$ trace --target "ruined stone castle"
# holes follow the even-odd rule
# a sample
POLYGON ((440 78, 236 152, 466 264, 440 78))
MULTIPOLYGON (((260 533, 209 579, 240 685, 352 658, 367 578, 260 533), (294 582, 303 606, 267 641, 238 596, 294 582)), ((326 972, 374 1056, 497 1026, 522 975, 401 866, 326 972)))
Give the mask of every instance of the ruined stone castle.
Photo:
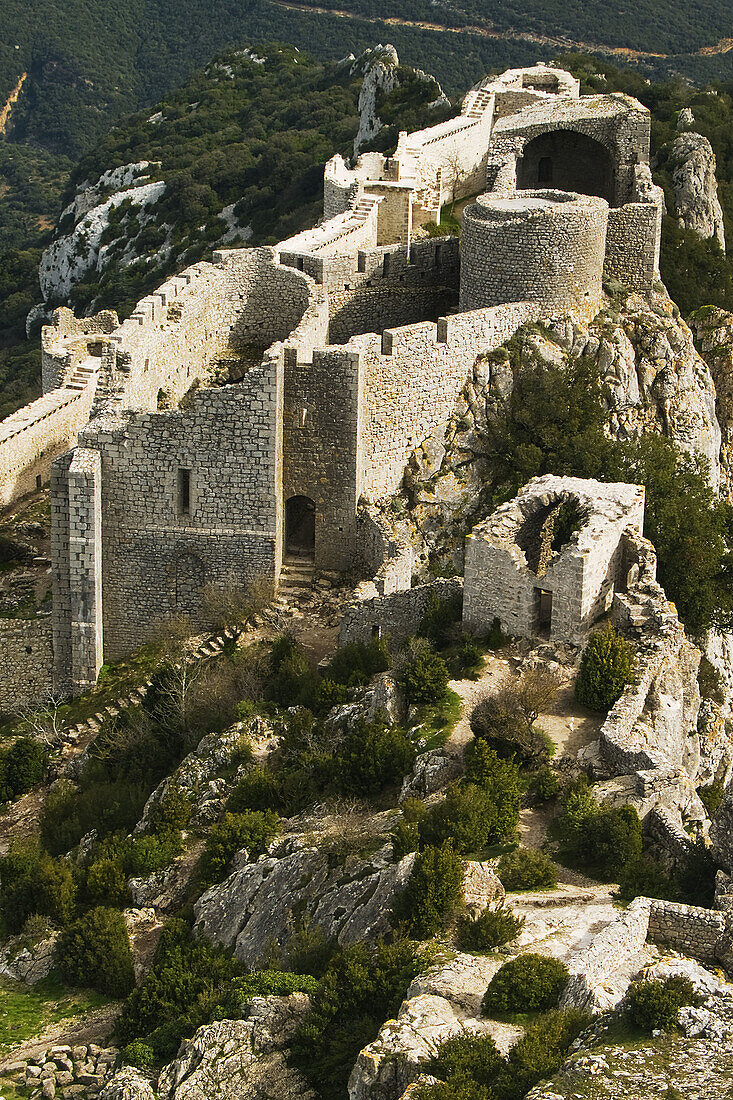
POLYGON ((111 312, 80 320, 62 308, 42 334, 44 397, 0 425, 0 478, 6 503, 51 477, 53 608, 41 646, 16 632, 6 645, 8 689, 25 695, 35 657, 59 693, 79 692, 94 683, 103 660, 116 660, 146 640, 159 622, 181 614, 200 624, 202 588, 264 574, 277 581, 288 553, 311 555, 317 569, 345 571, 357 564, 380 577, 381 593, 410 585, 410 561, 389 568, 391 549, 369 507, 399 489, 408 455, 449 417, 476 357, 506 342, 522 324, 565 316, 590 320, 601 305, 604 278, 644 292, 657 278, 663 196, 652 184, 649 164, 650 114, 639 102, 622 94, 579 96, 579 84, 568 72, 540 65, 486 80, 466 95, 460 115, 427 130, 400 136, 395 155, 363 154, 351 168, 337 155, 326 165, 322 224, 273 247, 216 252, 212 263, 197 263, 144 299, 121 325, 111 312), (461 239, 425 235, 424 225, 439 222, 443 205, 466 199, 461 239))

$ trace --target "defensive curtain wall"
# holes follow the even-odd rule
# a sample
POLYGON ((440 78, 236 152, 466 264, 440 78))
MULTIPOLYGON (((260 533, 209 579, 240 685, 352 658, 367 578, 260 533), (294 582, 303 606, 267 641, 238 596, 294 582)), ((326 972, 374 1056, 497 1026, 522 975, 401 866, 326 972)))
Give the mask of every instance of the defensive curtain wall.
MULTIPOLYGON (((146 638, 156 622, 182 613, 199 623, 203 585, 268 573, 277 579, 296 506, 310 508, 312 549, 318 568, 343 569, 376 556, 357 518, 360 500, 375 501, 397 490, 409 452, 447 419, 475 358, 505 342, 521 324, 568 312, 587 318, 600 304, 602 270, 644 291, 655 277, 660 203, 648 171, 649 114, 636 102, 615 95, 581 100, 571 76, 543 65, 483 84, 470 93, 457 120, 399 140, 397 166, 379 158, 359 161, 339 200, 335 178, 350 170, 327 166, 325 209, 343 207, 321 225, 272 249, 244 249, 216 254, 213 264, 197 264, 141 302, 131 317, 115 329, 107 317, 95 320, 103 338, 61 314, 44 334, 44 347, 75 340, 74 323, 96 367, 93 406, 76 451, 57 461, 53 477, 54 644, 57 687, 68 692, 93 682, 103 657, 118 658, 146 638), (412 208, 426 198, 440 153, 442 168, 459 171, 449 190, 488 187, 491 193, 467 213, 461 270, 456 239, 411 240, 412 208), (408 231, 391 222, 389 183, 397 186, 408 231), (531 267, 540 251, 566 257, 551 272, 531 267), (533 161, 532 141, 555 133, 554 146, 533 161), (585 140, 594 141, 611 162, 586 156, 585 140)), ((390 551, 383 555, 391 584, 410 571, 390 551)), ((48 368, 49 382, 68 378, 61 368, 48 368)), ((438 200, 445 201, 448 185, 442 172, 438 200)))

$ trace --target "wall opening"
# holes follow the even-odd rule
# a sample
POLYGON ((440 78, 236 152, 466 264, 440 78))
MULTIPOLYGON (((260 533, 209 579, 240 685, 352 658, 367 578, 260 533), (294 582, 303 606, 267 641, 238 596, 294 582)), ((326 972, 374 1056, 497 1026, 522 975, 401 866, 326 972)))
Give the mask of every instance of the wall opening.
POLYGON ((179 468, 178 472, 177 487, 177 506, 179 515, 190 515, 191 507, 191 485, 190 481, 191 473, 190 469, 179 468))
POLYGON ((550 636, 552 621, 552 592, 541 588, 535 588, 535 612, 537 633, 546 637, 550 636))
POLYGON ((286 501, 285 508, 285 536, 286 554, 301 557, 312 557, 315 552, 315 503, 311 498, 304 496, 293 496, 286 501))
POLYGON ((605 198, 612 206, 614 202, 615 176, 611 154, 600 142, 583 134, 569 130, 559 130, 541 134, 528 142, 517 165, 517 189, 527 189, 550 184, 557 189, 605 198))

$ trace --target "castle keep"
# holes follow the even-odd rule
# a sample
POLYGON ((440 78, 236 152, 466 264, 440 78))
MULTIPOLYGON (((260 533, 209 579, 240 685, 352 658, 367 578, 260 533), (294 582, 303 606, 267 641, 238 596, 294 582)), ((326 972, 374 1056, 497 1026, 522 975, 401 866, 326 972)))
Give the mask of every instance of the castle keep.
MULTIPOLYGON (((12 499, 46 476, 52 458, 53 680, 57 691, 78 692, 94 683, 103 659, 114 661, 145 641, 158 622, 182 614, 199 624, 203 586, 265 574, 277 580, 288 553, 311 555, 318 569, 347 570, 357 561, 375 574, 389 553, 367 507, 398 490, 409 453, 448 419, 475 358, 504 343, 522 324, 568 314, 589 320, 601 306, 603 277, 643 291, 657 278, 662 199, 649 170, 650 113, 624 94, 582 97, 571 74, 541 65, 487 80, 467 94, 458 117, 417 134, 401 134, 395 155, 363 154, 351 169, 337 156, 325 166, 323 223, 274 247, 222 251, 167 281, 118 326, 113 313, 80 320, 60 309, 43 334, 45 398, 38 418, 30 405, 12 434, 0 432, 0 465, 12 499), (425 237, 420 227, 439 220, 443 204, 475 196, 464 211, 462 240, 425 237)), ((409 585, 409 566, 386 578, 382 590, 409 585)))

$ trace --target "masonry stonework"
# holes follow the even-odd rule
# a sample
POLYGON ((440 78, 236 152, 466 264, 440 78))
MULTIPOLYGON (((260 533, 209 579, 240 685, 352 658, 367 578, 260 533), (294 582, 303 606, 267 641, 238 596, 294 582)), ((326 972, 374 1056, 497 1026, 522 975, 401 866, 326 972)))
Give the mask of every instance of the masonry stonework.
MULTIPOLYGON (((603 273, 643 292, 656 279, 661 198, 649 175, 649 114, 640 103, 620 95, 580 97, 577 80, 553 66, 539 65, 482 81, 467 94, 457 118, 414 134, 400 134, 395 155, 363 154, 352 169, 336 157, 325 167, 323 223, 274 247, 223 251, 168 280, 121 324, 109 312, 84 320, 60 310, 43 336, 44 376, 54 408, 26 409, 18 422, 0 427, 0 466, 8 501, 48 474, 51 461, 55 681, 68 694, 93 684, 102 659, 117 659, 149 637, 159 623, 183 615, 200 627, 204 586, 265 574, 277 581, 297 514, 314 517, 307 552, 318 568, 347 570, 366 557, 378 563, 376 593, 385 595, 409 584, 410 552, 364 519, 372 505, 398 490, 409 453, 449 419, 476 358, 506 342, 521 325, 567 314, 586 320, 600 305, 603 273), (423 234, 447 202, 485 192, 465 214, 463 242, 423 234), (78 441, 76 453, 55 457, 78 441)), ((556 596, 557 627, 573 634, 608 590, 607 577, 597 578, 572 554, 556 596), (579 606, 561 611, 563 590, 581 589, 579 606)))

